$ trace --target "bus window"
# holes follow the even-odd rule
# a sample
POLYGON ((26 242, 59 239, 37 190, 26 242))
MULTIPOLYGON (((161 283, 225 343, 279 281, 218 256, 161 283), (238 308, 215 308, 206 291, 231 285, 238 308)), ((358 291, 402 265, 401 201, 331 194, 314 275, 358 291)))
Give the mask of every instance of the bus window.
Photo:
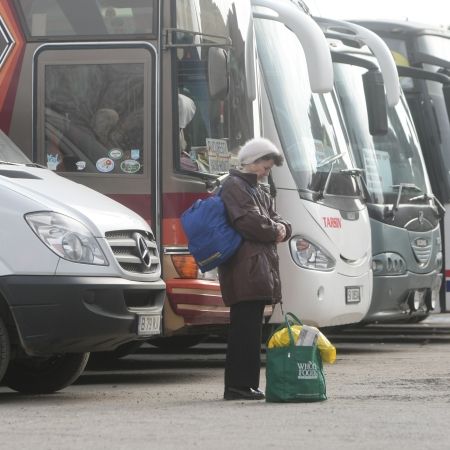
POLYGON ((94 36, 98 37, 103 36, 108 38, 112 35, 138 35, 147 34, 156 35, 156 5, 150 0, 145 3, 139 0, 123 0, 119 2, 112 0, 99 0, 95 1, 89 0, 17 0, 17 6, 25 22, 29 37, 57 37, 72 36, 85 37, 94 36))
POLYGON ((179 169, 214 174, 227 172, 231 165, 237 166, 237 159, 231 155, 229 145, 228 106, 228 100, 214 100, 209 96, 207 76, 207 62, 203 55, 207 52, 207 48, 190 47, 183 49, 181 58, 177 59, 177 81, 179 136, 179 169))
POLYGON ((143 110, 144 72, 143 64, 79 64, 75 65, 55 65, 47 66, 45 80, 45 150, 44 161, 50 169, 65 172, 80 171, 86 173, 118 173, 137 174, 142 173, 144 160, 143 150, 143 110))
MULTIPOLYGON (((231 8, 232 2, 226 1, 217 2, 209 0, 201 2, 186 0, 175 1, 178 32, 174 36, 175 81, 174 97, 179 100, 175 102, 174 123, 178 122, 178 130, 174 130, 179 137, 174 160, 176 170, 207 174, 221 174, 238 165, 237 154, 240 145, 253 136, 252 104, 247 95, 245 79, 245 40, 247 36, 233 19, 235 13, 231 8), (223 47, 227 54, 229 74, 229 95, 224 98, 212 98, 209 93, 208 82, 208 53, 211 46, 223 47)), ((239 8, 246 9, 248 5, 240 3, 239 8)))
POLYGON ((101 184, 105 192, 115 192, 118 186, 114 179, 121 178, 120 187, 125 183, 133 183, 135 192, 136 184, 150 179, 152 152, 155 134, 152 122, 154 115, 152 57, 152 53, 143 48, 113 47, 93 48, 87 44, 84 48, 68 46, 64 49, 48 47, 37 54, 37 100, 36 154, 38 161, 52 170, 67 174, 89 185, 101 184), (105 180, 96 182, 94 178, 108 178, 110 186, 106 188, 105 180))

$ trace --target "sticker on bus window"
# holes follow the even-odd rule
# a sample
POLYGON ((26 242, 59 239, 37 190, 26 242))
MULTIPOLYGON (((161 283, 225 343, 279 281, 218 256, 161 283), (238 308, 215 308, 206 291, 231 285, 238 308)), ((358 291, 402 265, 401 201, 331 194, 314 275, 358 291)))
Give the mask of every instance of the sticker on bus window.
POLYGON ((77 161, 76 163, 76 167, 78 171, 83 171, 86 167, 86 162, 84 161, 77 161))
POLYGON ((96 165, 97 170, 104 173, 111 172, 114 168, 114 162, 112 159, 104 157, 97 160, 96 165))
POLYGON ((229 171, 230 167, 230 153, 228 150, 228 145, 226 139, 218 139, 206 138, 206 144, 208 157, 209 171, 211 173, 224 173, 229 171))
POLYGON ((139 160, 140 158, 140 150, 138 149, 131 149, 131 159, 134 160, 139 160))
POLYGON ((123 155, 123 151, 121 149, 115 148, 113 149, 112 149, 108 152, 108 156, 113 159, 116 160, 121 159, 123 155))
POLYGON ((50 170, 56 171, 58 166, 61 162, 61 159, 59 154, 54 154, 56 155, 51 154, 47 154, 47 168, 50 170))
POLYGON ((129 160, 122 161, 120 165, 121 170, 126 173, 131 174, 136 173, 140 170, 141 166, 141 164, 133 159, 129 159, 129 160))

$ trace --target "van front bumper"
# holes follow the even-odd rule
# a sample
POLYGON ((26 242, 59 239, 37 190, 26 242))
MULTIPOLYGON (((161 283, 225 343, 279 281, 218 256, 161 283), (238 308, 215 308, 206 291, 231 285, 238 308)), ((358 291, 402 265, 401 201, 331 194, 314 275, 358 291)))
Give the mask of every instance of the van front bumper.
POLYGON ((46 355, 58 353, 72 353, 102 351, 110 351, 122 344, 130 341, 149 338, 148 334, 139 334, 138 329, 139 317, 144 315, 160 324, 165 294, 165 283, 161 280, 153 282, 139 282, 111 277, 34 276, 0 276, 0 290, 10 307, 22 346, 28 355, 46 355))

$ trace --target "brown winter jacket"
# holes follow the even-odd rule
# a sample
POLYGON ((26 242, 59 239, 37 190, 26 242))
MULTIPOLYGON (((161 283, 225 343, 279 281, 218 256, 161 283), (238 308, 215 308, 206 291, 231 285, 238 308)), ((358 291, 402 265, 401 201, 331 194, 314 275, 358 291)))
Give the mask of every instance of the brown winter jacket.
POLYGON ((257 301, 264 300, 269 304, 281 302, 281 289, 278 258, 276 246, 277 229, 275 223, 282 223, 286 229, 286 241, 291 236, 291 225, 280 217, 273 209, 273 201, 269 194, 257 182, 256 174, 244 173, 237 170, 231 170, 230 175, 224 183, 221 196, 226 208, 231 224, 243 236, 243 242, 235 254, 225 263, 219 266, 219 276, 223 301, 228 306, 244 301, 257 301))

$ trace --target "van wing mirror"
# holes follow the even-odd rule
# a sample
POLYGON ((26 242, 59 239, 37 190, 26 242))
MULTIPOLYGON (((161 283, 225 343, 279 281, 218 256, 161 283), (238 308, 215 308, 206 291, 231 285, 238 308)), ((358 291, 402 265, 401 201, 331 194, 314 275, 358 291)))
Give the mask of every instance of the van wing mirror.
POLYGON ((388 130, 386 96, 384 88, 383 76, 379 70, 370 70, 362 76, 367 108, 369 127, 371 135, 386 135, 388 130))
POLYGON ((210 47, 208 50, 208 84, 210 97, 214 99, 223 99, 227 96, 229 89, 229 78, 228 55, 224 49, 219 47, 210 47))

